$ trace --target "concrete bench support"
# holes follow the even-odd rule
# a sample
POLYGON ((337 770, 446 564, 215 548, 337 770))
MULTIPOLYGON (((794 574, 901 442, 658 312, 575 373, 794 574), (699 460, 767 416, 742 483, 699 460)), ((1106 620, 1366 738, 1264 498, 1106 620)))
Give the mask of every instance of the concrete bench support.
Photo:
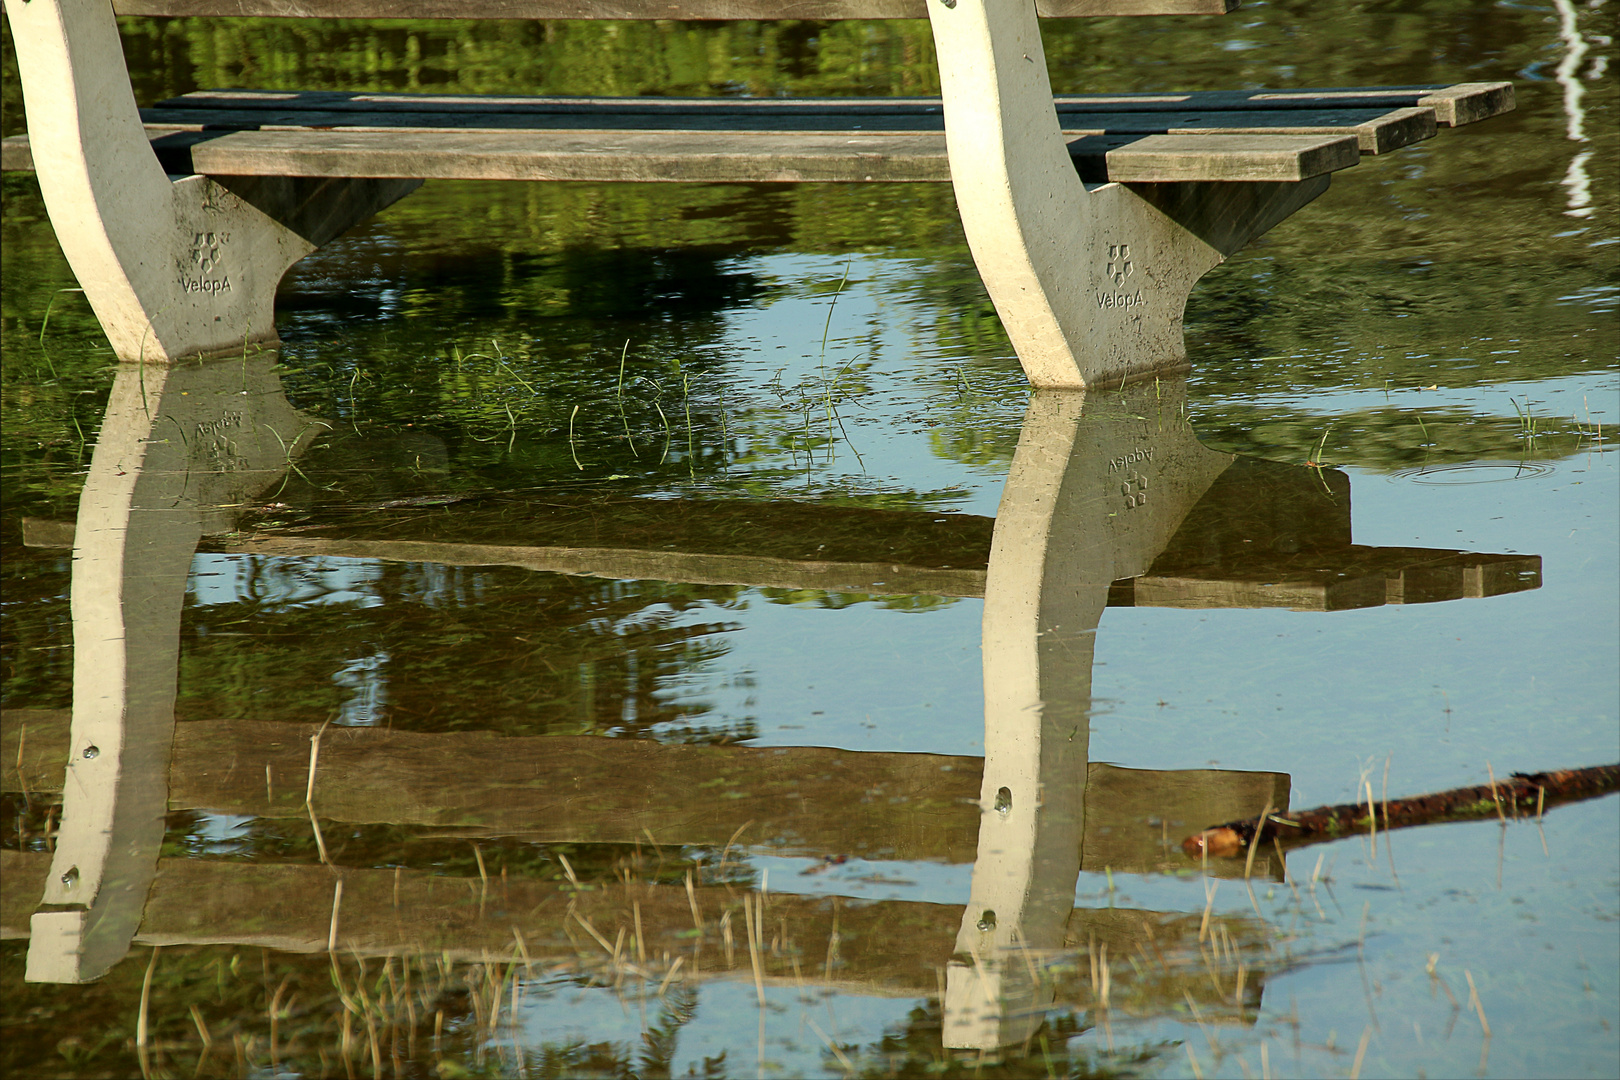
MULTIPOLYGON (((0 166, 35 170, 62 247, 120 358, 163 362, 275 342, 273 294, 285 270, 308 252, 414 189, 424 178, 668 182, 953 182, 968 241, 986 287, 1030 380, 1036 387, 1080 390, 1185 365, 1181 316, 1200 276, 1326 190, 1333 170, 1513 107, 1508 84, 1052 98, 1034 0, 914 0, 932 20, 944 105, 925 98, 818 101, 493 98, 230 91, 192 93, 140 115, 127 79, 112 0, 7 0, 31 133, 2 140, 0 166)), ((1076 0, 1047 15, 1221 13, 1225 0, 1076 0)), ((130 0, 129 10, 162 14, 290 14, 242 0, 130 0)), ((551 0, 525 0, 463 13, 541 18, 579 13, 551 0)), ((894 17, 905 13, 881 0, 835 0, 833 17, 894 17)), ((586 17, 666 18, 673 10, 636 2, 586 17)), ((336 0, 311 0, 298 15, 336 17, 354 13, 336 0)), ((693 17, 739 17, 742 10, 701 0, 693 17)), ((421 16, 420 6, 383 4, 366 13, 421 16)))
POLYGON ((1029 0, 930 0, 929 12, 938 54, 951 170, 958 208, 975 262, 1028 377, 1035 387, 1074 388, 1122 381, 1134 375, 1180 367, 1186 359, 1181 326, 1186 301, 1196 280, 1237 250, 1327 189, 1328 175, 1297 183, 1084 184, 1076 174, 1056 115, 1035 9, 1029 0))
POLYGON ((413 190, 421 181, 329 180, 244 183, 239 195, 230 181, 200 176, 169 177, 160 167, 141 125, 110 0, 5 0, 23 86, 38 181, 61 247, 120 360, 161 362, 240 351, 246 345, 276 343, 273 296, 285 270, 334 235, 413 190))

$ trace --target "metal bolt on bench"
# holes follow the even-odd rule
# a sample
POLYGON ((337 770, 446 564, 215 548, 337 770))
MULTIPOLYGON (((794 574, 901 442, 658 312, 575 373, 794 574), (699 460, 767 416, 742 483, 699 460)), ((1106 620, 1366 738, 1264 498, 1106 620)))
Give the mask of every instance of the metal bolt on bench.
POLYGON ((275 344, 273 293, 287 267, 429 179, 715 182, 951 182, 979 273, 1032 384, 1072 389, 1184 366, 1183 307, 1199 277, 1326 190, 1332 171, 1514 107, 1509 83, 1359 89, 1052 96, 1036 17, 1226 13, 1236 0, 513 0, 4 0, 17 52, 30 134, 5 140, 0 166, 35 171, 61 246, 120 359, 151 363, 240 351, 246 343, 275 344), (139 110, 124 65, 115 15, 386 18, 815 19, 928 17, 936 42, 943 99, 618 99, 203 91, 139 110))

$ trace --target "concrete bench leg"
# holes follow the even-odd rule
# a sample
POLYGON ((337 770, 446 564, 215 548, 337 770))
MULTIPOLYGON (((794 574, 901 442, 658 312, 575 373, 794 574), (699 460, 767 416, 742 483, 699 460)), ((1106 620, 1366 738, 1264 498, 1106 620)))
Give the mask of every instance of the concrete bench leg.
POLYGON ((5 0, 19 65, 37 178, 60 245, 120 360, 164 361, 240 351, 247 343, 275 344, 273 301, 277 285, 288 267, 331 237, 413 190, 421 181, 169 177, 160 166, 141 125, 110 0, 5 0))
POLYGON ((126 954, 140 922, 164 835, 182 612, 189 571, 200 536, 231 530, 243 502, 277 482, 322 426, 294 411, 282 392, 270 351, 253 357, 124 369, 116 376, 79 505, 74 542, 71 595, 74 650, 72 717, 62 820, 43 897, 33 916, 24 978, 31 982, 79 983, 99 978, 126 954))
POLYGON ((1077 175, 1058 125, 1033 0, 928 0, 939 60, 949 156, 958 208, 978 270, 1033 386, 1075 388, 1122 381, 1134 375, 1179 367, 1186 361, 1181 322, 1189 292, 1203 274, 1326 189, 1327 176, 1296 183, 1084 184, 1077 175))

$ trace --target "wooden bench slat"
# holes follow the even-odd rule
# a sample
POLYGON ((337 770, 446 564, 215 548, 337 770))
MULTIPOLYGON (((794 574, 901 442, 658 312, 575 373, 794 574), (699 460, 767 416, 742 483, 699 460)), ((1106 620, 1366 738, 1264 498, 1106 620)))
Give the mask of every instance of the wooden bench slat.
MULTIPOLYGON (((872 132, 933 134, 944 131, 943 117, 937 113, 862 112, 855 114, 794 109, 693 110, 672 115, 579 109, 551 113, 523 112, 502 109, 438 111, 331 109, 164 109, 143 110, 142 117, 150 125, 190 129, 289 130, 436 130, 637 131, 834 134, 872 132)), ((1437 130, 1431 110, 1408 107, 1380 113, 1377 109, 1222 111, 1201 115, 1190 109, 1173 112, 1079 112, 1058 114, 1063 131, 1070 135, 1117 134, 1356 134, 1363 153, 1378 154, 1433 137, 1437 130)))
MULTIPOLYGON (((603 98, 366 93, 333 91, 289 92, 229 89, 199 91, 158 103, 157 108, 302 108, 427 111, 471 111, 632 113, 665 116, 693 113, 760 110, 798 114, 812 113, 910 115, 940 114, 943 107, 939 98, 603 98)), ((1510 82, 1400 87, 1060 95, 1053 100, 1059 114, 1102 111, 1163 112, 1192 108, 1202 112, 1229 111, 1428 108, 1433 110, 1438 124, 1455 127, 1513 110, 1514 96, 1510 82)))
MULTIPOLYGON (((1151 135, 1105 151, 1107 179, 1123 182, 1244 181, 1300 181, 1354 165, 1361 155, 1354 136, 1294 134, 1197 135, 1151 135)), ((1080 161, 1082 178, 1087 174, 1083 152, 1080 161)), ((1077 145, 1070 143, 1071 156, 1076 153, 1077 145)))
POLYGON ((464 132, 410 129, 357 132, 247 131, 208 138, 189 147, 193 170, 216 175, 352 176, 610 182, 947 182, 950 176, 943 135, 889 135, 734 133, 612 131, 564 131, 464 132))
MULTIPOLYGON (((947 182, 951 175, 943 133, 694 132, 668 131, 454 131, 431 129, 199 131, 149 125, 148 131, 169 169, 218 175, 351 176, 445 179, 562 180, 601 182, 947 182)), ((1352 165, 1360 157, 1355 134, 1323 135, 1098 135, 1073 138, 1069 148, 1084 179, 1141 182, 1199 180, 1297 181, 1352 165)), ((26 135, 4 139, 0 163, 7 171, 33 168, 26 135)))
POLYGON ((1363 88, 1335 88, 1291 90, 1201 91, 1164 94, 1058 95, 1054 102, 1060 114, 1067 110, 1100 106, 1127 107, 1137 110, 1175 110, 1191 107, 1204 111, 1227 110, 1362 108, 1392 108, 1413 107, 1432 109, 1440 126, 1461 126, 1514 110, 1515 98, 1511 82, 1486 82, 1461 84, 1363 88))
MULTIPOLYGON (((113 0, 118 15, 166 17, 276 17, 370 19, 577 19, 647 21, 927 19, 926 0, 113 0)), ((1238 0, 1037 0, 1037 12, 1047 18, 1177 15, 1222 15, 1238 8, 1238 0)))

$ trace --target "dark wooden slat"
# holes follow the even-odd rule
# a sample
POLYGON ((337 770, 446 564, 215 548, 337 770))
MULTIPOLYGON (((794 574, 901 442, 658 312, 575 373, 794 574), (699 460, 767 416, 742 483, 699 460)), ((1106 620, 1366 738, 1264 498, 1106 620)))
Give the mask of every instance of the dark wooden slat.
MULTIPOLYGON (((436 111, 283 108, 223 109, 160 108, 142 111, 147 124, 198 130, 325 130, 590 131, 634 131, 837 134, 858 132, 937 133, 945 128, 942 114, 758 108, 695 109, 669 116, 658 110, 635 112, 568 108, 560 113, 500 109, 436 111)), ((1388 111, 1373 109, 1319 109, 1198 112, 1190 108, 1177 111, 1068 112, 1058 116, 1064 131, 1070 135, 1133 134, 1328 135, 1354 133, 1363 153, 1379 154, 1432 137, 1436 131, 1433 113, 1429 109, 1405 108, 1388 111)))
MULTIPOLYGON (((386 18, 429 19, 578 19, 711 21, 722 20, 814 20, 927 18, 926 0, 114 0, 115 11, 121 15, 172 17, 227 16, 375 19, 386 18)), ((1238 8, 1238 0, 1036 0, 1039 15, 1050 18, 1169 15, 1222 15, 1238 8)))
POLYGON ((1248 111, 1267 109, 1390 109, 1412 107, 1431 109, 1441 126, 1461 126, 1514 110, 1515 96, 1511 82, 1487 82, 1423 86, 1286 90, 1198 91, 1148 94, 1060 95, 1054 99, 1058 112, 1101 107, 1173 111, 1191 107, 1203 111, 1223 110, 1248 111))
MULTIPOLYGON (((692 112, 766 110, 773 112, 912 115, 940 113, 942 106, 939 98, 809 98, 787 99, 691 98, 611 98, 433 95, 322 91, 294 93, 251 90, 203 90, 159 103, 158 108, 285 108, 293 105, 326 109, 480 111, 564 113, 572 111, 621 112, 666 116, 692 112)), ((1455 127, 1513 110, 1514 92, 1509 82, 1404 87, 1065 95, 1054 98, 1058 114, 1105 111, 1230 111, 1350 109, 1385 110, 1416 107, 1433 109, 1438 124, 1455 127)))

